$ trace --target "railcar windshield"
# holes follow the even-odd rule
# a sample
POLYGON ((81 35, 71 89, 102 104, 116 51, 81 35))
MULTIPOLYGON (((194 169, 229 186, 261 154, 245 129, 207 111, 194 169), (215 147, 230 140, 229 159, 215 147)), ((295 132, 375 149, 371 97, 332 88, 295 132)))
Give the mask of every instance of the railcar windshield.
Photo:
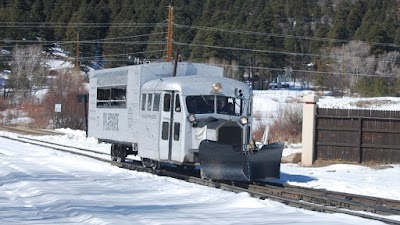
POLYGON ((236 115, 238 116, 243 114, 244 110, 244 104, 243 99, 236 98, 224 96, 206 95, 195 95, 191 96, 186 96, 186 103, 187 109, 189 113, 198 114, 207 114, 214 113, 230 115, 236 115))

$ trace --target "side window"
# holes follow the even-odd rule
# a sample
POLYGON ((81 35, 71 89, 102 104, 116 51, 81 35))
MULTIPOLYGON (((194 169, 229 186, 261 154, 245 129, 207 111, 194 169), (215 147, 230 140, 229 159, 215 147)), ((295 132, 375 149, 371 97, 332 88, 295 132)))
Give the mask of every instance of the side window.
POLYGON ((97 100, 110 100, 110 89, 97 89, 97 100))
POLYGON ((160 94, 154 94, 153 110, 154 111, 159 111, 160 99, 160 94))
POLYGON ((112 88, 111 91, 111 99, 114 100, 126 100, 126 89, 122 87, 120 88, 112 88))
POLYGON ((242 115, 243 113, 243 111, 244 103, 242 99, 235 99, 235 114, 238 115, 242 115))
POLYGON ((144 111, 145 110, 146 102, 146 94, 142 94, 141 110, 144 111))
POLYGON ((152 107, 152 94, 148 94, 147 99, 147 111, 151 111, 152 107))
POLYGON ((164 95, 163 104, 164 102, 163 107, 163 111, 170 111, 171 99, 171 94, 166 94, 164 95))
POLYGON ((252 100, 250 97, 248 104, 249 102, 248 109, 248 115, 251 116, 253 108, 252 110, 252 100))
POLYGON ((179 94, 177 94, 175 100, 175 112, 181 112, 181 107, 179 94))
POLYGON ((116 87, 102 87, 97 89, 97 104, 96 102, 97 107, 108 108, 122 108, 126 107, 126 86, 120 86, 116 87))
POLYGON ((180 133, 180 123, 174 123, 174 134, 173 138, 175 141, 179 141, 180 133))
POLYGON ((167 122, 163 122, 162 125, 162 132, 161 136, 162 140, 168 140, 169 132, 169 123, 167 122))

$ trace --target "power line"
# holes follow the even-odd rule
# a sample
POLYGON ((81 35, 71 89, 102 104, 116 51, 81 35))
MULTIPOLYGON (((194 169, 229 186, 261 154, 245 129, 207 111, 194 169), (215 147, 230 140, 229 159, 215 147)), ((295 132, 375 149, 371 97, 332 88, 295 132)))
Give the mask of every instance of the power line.
POLYGON ((71 27, 94 28, 114 27, 119 28, 151 28, 156 26, 160 26, 162 27, 166 26, 166 23, 130 23, 76 23, 69 22, 69 23, 47 22, 0 22, 0 28, 42 28, 46 27, 51 28, 64 28, 71 27))
MULTIPOLYGON (((261 53, 274 54, 278 54, 296 56, 306 56, 324 58, 332 58, 333 56, 329 54, 324 55, 320 54, 300 53, 289 52, 281 51, 266 50, 254 49, 243 48, 233 47, 216 46, 200 44, 191 44, 179 42, 174 42, 175 45, 186 46, 205 48, 223 49, 227 50, 236 51, 241 51, 261 53)), ((164 41, 152 41, 154 42, 148 41, 111 41, 109 42, 105 41, 101 41, 101 43, 110 44, 136 45, 164 45, 167 43, 164 41)), ((96 40, 97 41, 79 41, 83 44, 96 44, 100 42, 96 40)), ((65 45, 72 44, 76 44, 76 41, 72 41, 68 42, 60 42, 65 45)), ((358 58, 363 58, 356 56, 346 56, 343 58, 347 59, 358 58)), ((393 62, 388 60, 379 60, 385 62, 393 62)))
MULTIPOLYGON (((100 57, 104 58, 108 58, 106 59, 113 57, 117 57, 121 56, 122 57, 126 57, 128 55, 136 55, 145 54, 161 52, 165 52, 165 50, 156 50, 152 51, 147 51, 133 52, 117 54, 103 55, 100 57)), ((82 57, 81 59, 85 60, 92 59, 94 58, 92 57, 82 57)))
MULTIPOLYGON (((237 47, 221 46, 217 46, 201 44, 186 43, 178 42, 174 42, 175 45, 196 47, 207 48, 222 49, 234 51, 242 51, 259 53, 276 54, 295 56, 323 57, 330 58, 333 56, 332 55, 328 55, 305 53, 300 53, 285 51, 281 51, 258 49, 243 48, 237 47)), ((140 35, 120 37, 113 37, 101 39, 93 40, 82 40, 81 43, 84 44, 96 44, 100 43, 105 44, 112 44, 135 45, 163 45, 167 42, 163 41, 113 41, 120 39, 126 39, 154 35, 158 35, 167 34, 164 32, 159 33, 147 34, 140 35)), ((253 35, 263 35, 281 37, 287 37, 287 36, 296 38, 313 40, 334 41, 349 41, 347 40, 334 39, 320 38, 315 38, 300 36, 268 33, 247 31, 237 30, 230 30, 218 28, 209 27, 187 26, 183 25, 175 24, 176 27, 203 30, 208 30, 218 32, 226 32, 238 34, 253 35)), ((75 44, 77 41, 41 41, 11 40, 7 41, 18 43, 30 43, 35 42, 39 44, 48 44, 59 43, 65 45, 71 44, 75 44)), ((87 26, 93 25, 93 23, 75 23, 78 24, 83 24, 87 26)), ((347 59, 352 58, 362 58, 355 56, 346 56, 347 59)), ((141 25, 150 25, 146 23, 144 24, 138 24, 141 25)), ((122 23, 119 25, 124 25, 128 23, 122 23)), ((386 43, 376 43, 382 45, 386 43)), ((56 23, 47 23, 50 24, 58 24, 56 23)), ((39 23, 31 23, 34 24, 41 24, 39 23)), ((7 24, 7 22, 3 23, 2 24, 7 24)), ((20 24, 26 24, 25 22, 20 24)), ((161 25, 158 22, 157 25, 161 25)), ((143 51, 142 54, 146 54, 143 51)), ((125 56, 126 54, 120 54, 125 56)))
MULTIPOLYGON (((165 52, 165 50, 158 50, 156 51, 147 51, 131 53, 122 54, 108 55, 103 56, 103 58, 107 58, 103 61, 110 62, 126 62, 129 60, 117 56, 124 56, 137 54, 141 54, 161 52, 165 52)), ((254 69, 268 71, 284 72, 286 70, 283 68, 262 67, 256 66, 258 67, 250 66, 240 65, 220 64, 210 63, 208 64, 223 67, 235 67, 243 69, 254 69)), ((331 75, 339 77, 343 74, 339 70, 338 72, 330 71, 329 72, 325 71, 304 70, 300 69, 293 69, 292 72, 302 73, 307 74, 314 76, 319 75, 317 74, 324 75, 331 75)), ((396 78, 396 75, 387 75, 367 74, 363 73, 355 74, 356 73, 342 72, 347 77, 353 76, 368 77, 379 77, 396 78)), ((82 57, 81 60, 93 59, 90 57, 82 57)), ((71 61, 75 60, 74 56, 66 60, 71 61)), ((43 60, 39 60, 41 61, 36 62, 43 62, 43 60)), ((23 62, 25 61, 20 61, 23 62)), ((197 61, 192 61, 195 62, 197 61)))
MULTIPOLYGON (((255 49, 235 47, 223 46, 217 46, 201 44, 197 44, 178 42, 174 42, 175 45, 182 46, 187 46, 203 48, 208 48, 228 50, 235 51, 242 51, 260 53, 275 54, 279 54, 293 56, 320 57, 318 58, 332 58, 332 55, 328 54, 324 55, 325 54, 300 53, 291 52, 285 51, 265 50, 261 49, 255 49)), ((166 34, 164 31, 160 33, 147 34, 125 37, 120 37, 108 38, 92 40, 81 40, 80 43, 83 44, 97 44, 99 43, 106 44, 135 45, 165 45, 167 41, 112 41, 118 39, 124 39, 147 36, 155 35, 166 34), (110 39, 111 41, 106 41, 110 39)), ((51 44, 58 43, 62 45, 76 44, 76 41, 63 41, 59 42, 49 41, 37 41, 27 43, 45 44, 51 44)), ((11 40, 12 42, 21 43, 26 43, 26 41, 22 40, 11 40)), ((345 56, 345 59, 358 58, 363 58, 356 56, 345 56)))
MULTIPOLYGON (((0 28, 44 28, 42 27, 55 28, 77 27, 86 28, 101 28, 105 27, 124 28, 149 28, 157 26, 163 27, 167 27, 167 21, 160 23, 69 23, 47 22, 0 22, 0 28)), ((347 43, 354 40, 346 39, 337 39, 329 38, 311 37, 298 35, 284 34, 271 33, 265 32, 261 32, 242 30, 237 30, 227 29, 215 27, 206 27, 191 25, 185 25, 181 24, 173 23, 174 28, 202 30, 204 31, 223 32, 228 33, 250 35, 263 36, 283 38, 291 38, 303 40, 319 41, 324 42, 343 43, 347 43)), ((374 46, 392 47, 399 48, 400 46, 392 43, 368 42, 362 41, 374 46)))
POLYGON ((199 47, 212 48, 219 49, 223 49, 239 51, 245 51, 261 53, 283 54, 287 55, 298 56, 319 56, 321 55, 302 53, 287 52, 270 50, 253 49, 234 47, 225 47, 209 45, 201 44, 191 44, 179 42, 174 42, 174 44, 179 45, 186 46, 199 47))
MULTIPOLYGON (((96 44, 101 43, 114 44, 128 44, 133 42, 131 41, 106 41, 108 40, 112 40, 125 39, 141 37, 149 36, 166 34, 166 32, 161 32, 157 33, 154 33, 137 35, 131 36, 115 37, 99 39, 89 40, 82 40, 81 43, 88 44, 96 44)), ((5 41, 10 43, 25 44, 39 44, 44 45, 61 44, 59 45, 68 44, 75 44, 77 40, 71 41, 51 41, 31 40, 7 40, 5 41)), ((4 46, 0 46, 1 48, 8 47, 10 47, 2 45, 4 46)), ((153 44, 150 41, 149 44, 153 44)), ((163 44, 165 43, 160 43, 163 44)))
MULTIPOLYGON (((269 36, 283 38, 294 38, 304 40, 320 41, 325 42, 346 43, 354 40, 344 39, 320 38, 318 37, 310 37, 297 35, 283 34, 270 33, 240 30, 225 29, 221 28, 211 27, 205 27, 189 25, 185 25, 177 24, 175 22, 174 26, 178 28, 192 29, 208 31, 221 32, 231 33, 238 34, 254 35, 263 36, 269 36)), ((374 46, 395 47, 400 47, 399 45, 394 44, 390 43, 368 42, 362 41, 364 42, 374 46)))
MULTIPOLYGON (((305 56, 321 58, 332 58, 335 57, 331 54, 321 54, 303 53, 299 53, 282 51, 266 50, 256 49, 252 49, 235 47, 231 47, 217 46, 201 44, 191 44, 179 42, 174 42, 174 44, 184 46, 188 46, 206 48, 223 49, 235 51, 242 51, 259 53, 278 54, 294 56, 305 56)), ((362 58, 364 57, 356 56, 351 56, 343 55, 344 59, 362 58)), ((379 61, 386 62, 391 62, 393 61, 387 60, 381 60, 379 61)))

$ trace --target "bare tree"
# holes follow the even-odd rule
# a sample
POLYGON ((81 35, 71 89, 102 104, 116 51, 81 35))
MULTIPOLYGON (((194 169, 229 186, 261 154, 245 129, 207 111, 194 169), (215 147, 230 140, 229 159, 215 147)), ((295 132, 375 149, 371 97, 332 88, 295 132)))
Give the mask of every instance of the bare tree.
POLYGON ((396 64, 396 62, 400 57, 400 53, 398 52, 385 52, 385 53, 379 56, 377 60, 378 60, 376 72, 376 74, 385 77, 394 77, 399 74, 400 68, 398 64, 396 64))
POLYGON ((375 69, 377 65, 375 58, 371 53, 371 46, 366 43, 358 41, 350 41, 347 45, 331 49, 329 55, 333 62, 332 65, 332 70, 334 74, 338 77, 343 75, 343 82, 352 92, 356 84, 359 81, 360 77, 375 76, 375 69))
POLYGON ((84 121, 85 115, 83 110, 82 103, 78 103, 77 98, 78 94, 86 93, 86 90, 84 86, 83 79, 84 77, 77 71, 65 71, 65 73, 61 73, 58 77, 56 77, 51 85, 50 85, 48 93, 45 96, 43 104, 44 104, 46 108, 45 112, 49 112, 49 117, 53 122, 53 126, 58 128, 63 127, 67 127, 75 129, 83 129, 85 125, 84 121), (54 112, 54 108, 55 104, 62 104, 62 112, 54 112))
POLYGON ((49 73, 49 71, 44 63, 44 55, 43 57, 41 46, 37 45, 32 45, 28 46, 16 46, 13 53, 12 68, 12 72, 10 76, 10 86, 14 91, 19 92, 27 93, 33 97, 39 89, 40 90, 46 83, 46 79, 49 73))
POLYGON ((342 55, 342 48, 336 47, 338 48, 333 48, 322 52, 322 55, 326 56, 328 56, 322 60, 327 64, 324 68, 332 74, 330 74, 325 76, 324 83, 328 85, 329 84, 328 88, 333 92, 341 87, 341 75, 342 55))
POLYGON ((240 80, 242 79, 238 62, 234 60, 230 61, 229 61, 225 59, 220 59, 212 58, 208 60, 208 63, 216 65, 223 65, 224 69, 224 72, 225 76, 230 78, 240 80))
POLYGON ((364 42, 356 41, 352 41, 343 48, 345 49, 344 53, 345 57, 344 67, 344 71, 347 75, 346 78, 346 82, 348 82, 350 91, 353 92, 357 83, 361 77, 369 76, 374 75, 374 71, 376 64, 375 57, 371 53, 371 46, 364 42))

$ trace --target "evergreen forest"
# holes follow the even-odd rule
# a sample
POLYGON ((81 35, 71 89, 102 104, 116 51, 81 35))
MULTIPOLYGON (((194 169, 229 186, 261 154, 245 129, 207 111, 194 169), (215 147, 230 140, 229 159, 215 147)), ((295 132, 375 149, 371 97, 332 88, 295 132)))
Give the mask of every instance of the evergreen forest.
POLYGON ((17 54, 15 50, 28 46, 40 46, 45 52, 55 46, 59 46, 69 53, 71 59, 79 60, 81 66, 95 64, 101 67, 114 67, 135 64, 144 61, 166 61, 168 21, 172 23, 172 35, 173 57, 183 61, 202 62, 225 66, 227 76, 237 79, 251 81, 255 88, 265 88, 262 81, 275 82, 289 77, 292 81, 303 82, 305 86, 310 83, 322 90, 330 90, 336 93, 357 93, 363 96, 400 96, 400 0, 201 0, 197 1, 181 0, 27 0, 0 0, 0 37, 2 50, 1 59, 1 70, 8 69, 15 75, 15 62, 11 63, 17 54), (169 6, 173 6, 173 17, 168 18, 169 6))

